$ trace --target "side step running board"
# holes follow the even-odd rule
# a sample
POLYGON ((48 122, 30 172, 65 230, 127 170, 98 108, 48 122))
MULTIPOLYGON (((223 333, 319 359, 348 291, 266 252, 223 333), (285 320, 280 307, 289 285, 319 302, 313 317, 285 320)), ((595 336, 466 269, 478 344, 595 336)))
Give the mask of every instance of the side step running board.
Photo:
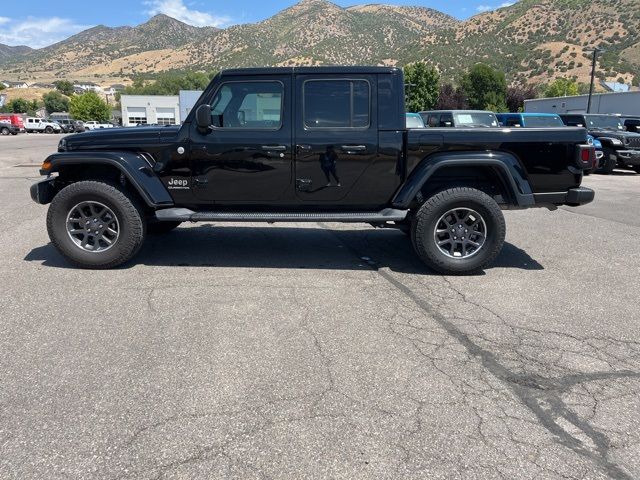
POLYGON ((403 221, 406 217, 409 211, 387 208, 377 212, 315 212, 311 213, 305 212, 230 212, 196 212, 183 208, 172 208, 155 211, 156 217, 158 221, 189 221, 193 222, 206 221, 221 221, 240 222, 244 221, 259 222, 316 222, 320 221, 354 223, 376 223, 392 221, 403 221))

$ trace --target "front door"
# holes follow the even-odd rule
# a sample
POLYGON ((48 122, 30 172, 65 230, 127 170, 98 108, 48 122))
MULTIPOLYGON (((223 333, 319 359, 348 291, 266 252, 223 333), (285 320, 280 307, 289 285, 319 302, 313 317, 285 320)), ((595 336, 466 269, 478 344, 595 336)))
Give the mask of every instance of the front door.
POLYGON ((210 131, 200 132, 194 122, 191 128, 191 143, 190 152, 193 174, 192 183, 195 195, 207 203, 223 202, 227 204, 253 204, 280 199, 292 181, 292 162, 291 77, 286 75, 261 76, 257 81, 254 76, 236 77, 232 80, 222 82, 207 103, 211 105, 212 126, 210 131))
POLYGON ((295 179, 296 196, 302 201, 319 203, 336 202, 345 198, 365 171, 377 159, 378 147, 376 75, 359 75, 351 77, 325 75, 321 78, 300 74, 296 78, 295 179))

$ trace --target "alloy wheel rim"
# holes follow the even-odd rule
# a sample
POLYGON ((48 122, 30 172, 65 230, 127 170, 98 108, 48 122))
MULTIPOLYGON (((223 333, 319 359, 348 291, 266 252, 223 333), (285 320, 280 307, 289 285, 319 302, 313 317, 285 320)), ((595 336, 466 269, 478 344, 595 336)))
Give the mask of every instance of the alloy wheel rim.
POLYGON ((476 211, 469 208, 462 207, 449 210, 439 218, 434 230, 434 241, 441 253, 450 258, 457 259, 467 259, 476 255, 482 250, 486 242, 487 234, 487 229, 486 224, 482 216, 476 211))
POLYGON ((107 251, 115 245, 120 235, 120 228, 118 219, 112 210, 104 204, 93 201, 84 201, 74 206, 69 212, 66 223, 67 233, 76 246, 84 251, 95 253, 107 251))

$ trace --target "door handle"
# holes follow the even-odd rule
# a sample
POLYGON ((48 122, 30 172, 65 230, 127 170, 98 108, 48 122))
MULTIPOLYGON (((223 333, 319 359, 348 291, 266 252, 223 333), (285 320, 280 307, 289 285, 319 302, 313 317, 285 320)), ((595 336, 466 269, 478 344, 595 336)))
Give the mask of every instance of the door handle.
POLYGON ((361 152, 366 151, 366 146, 364 145, 343 145, 342 144, 341 149, 346 152, 361 152))
POLYGON ((301 145, 297 145, 297 149, 300 151, 309 151, 312 149, 311 145, 303 144, 299 144, 301 145))
POLYGON ((287 147, 284 145, 265 145, 261 147, 263 150, 272 151, 286 151, 287 147))

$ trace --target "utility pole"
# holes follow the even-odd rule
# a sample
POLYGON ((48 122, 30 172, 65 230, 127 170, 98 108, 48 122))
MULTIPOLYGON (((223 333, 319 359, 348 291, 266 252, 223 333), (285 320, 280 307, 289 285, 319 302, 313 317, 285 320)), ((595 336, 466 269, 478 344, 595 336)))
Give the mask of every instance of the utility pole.
POLYGON ((587 109, 586 113, 590 113, 591 106, 594 87, 595 76, 596 62, 598 53, 604 52, 605 50, 598 47, 594 47, 593 49, 588 49, 584 51, 593 51, 592 62, 591 79, 590 84, 590 88, 588 98, 588 102, 587 109))

